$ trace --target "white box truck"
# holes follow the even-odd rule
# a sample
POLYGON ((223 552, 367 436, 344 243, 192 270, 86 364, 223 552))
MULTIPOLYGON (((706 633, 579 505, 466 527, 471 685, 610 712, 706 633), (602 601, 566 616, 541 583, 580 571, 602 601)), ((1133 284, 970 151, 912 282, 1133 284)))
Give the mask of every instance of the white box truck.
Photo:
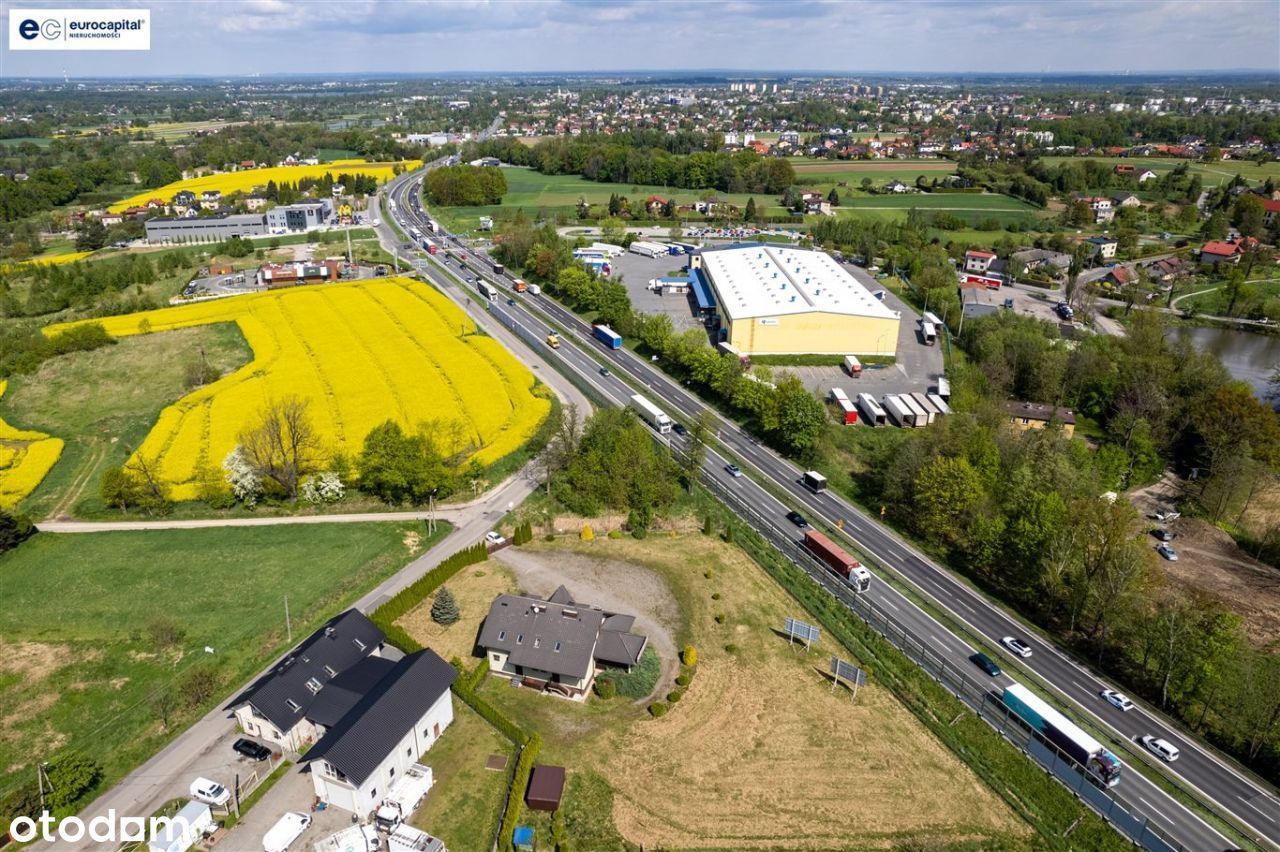
POLYGON ((815 493, 821 493, 827 489, 828 483, 827 478, 819 472, 813 470, 804 472, 800 482, 815 493))
POLYGON ((927 395, 928 400, 936 407, 942 416, 950 415, 952 411, 948 403, 942 397, 935 393, 931 393, 927 395))
POLYGON ((382 830, 389 831, 412 815, 433 785, 433 773, 429 767, 413 763, 402 775, 393 782, 386 796, 375 812, 375 823, 382 830))
POLYGON ((312 819, 309 815, 298 812, 286 812, 263 837, 263 852, 287 852, 290 846, 311 824, 312 819))
POLYGON ((661 434, 669 433, 672 429, 674 423, 669 416, 659 409, 655 405, 642 395, 633 395, 630 400, 629 407, 637 413, 644 421, 661 434))
POLYGON ((844 365, 847 372, 851 377, 857 377, 861 375, 863 368, 858 358, 854 355, 846 355, 844 358, 844 365))
POLYGON ((314 852, 381 852, 381 842, 376 828, 372 825, 352 825, 315 843, 313 847, 314 852))

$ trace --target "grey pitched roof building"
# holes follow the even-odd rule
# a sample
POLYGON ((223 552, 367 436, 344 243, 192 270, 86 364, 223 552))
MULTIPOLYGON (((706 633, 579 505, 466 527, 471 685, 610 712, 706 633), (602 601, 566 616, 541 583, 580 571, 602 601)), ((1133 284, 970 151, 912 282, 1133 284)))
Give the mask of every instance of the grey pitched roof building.
POLYGON ((479 644, 483 649, 505 651, 511 665, 577 679, 587 676, 591 670, 593 661, 628 667, 636 664, 647 643, 647 637, 629 632, 634 623, 634 616, 613 613, 574 602, 566 589, 562 585, 547 599, 503 594, 494 600, 481 630, 479 644))
POLYGON ((306 754, 303 761, 323 759, 356 785, 362 784, 415 725, 450 688, 457 672, 433 651, 424 650, 408 655, 398 662, 342 716, 306 754))
MULTIPOLYGON (((287 732, 308 715, 330 683, 379 649, 385 638, 384 633, 359 611, 350 609, 334 617, 277 662, 275 666, 234 699, 227 707, 233 709, 247 703, 282 732, 287 732)), ((367 679, 373 673, 369 669, 362 676, 367 679)))

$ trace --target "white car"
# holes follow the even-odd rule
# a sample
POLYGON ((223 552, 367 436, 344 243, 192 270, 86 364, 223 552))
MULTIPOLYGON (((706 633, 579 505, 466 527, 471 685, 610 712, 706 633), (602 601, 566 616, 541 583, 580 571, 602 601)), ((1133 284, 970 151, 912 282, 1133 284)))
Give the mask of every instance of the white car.
POLYGON ((208 804, 216 806, 225 806, 230 800, 230 791, 215 781, 202 777, 197 777, 190 786, 190 794, 193 799, 208 804))
POLYGON ((1006 636, 1001 639, 1001 644, 1014 654, 1020 657, 1026 658, 1032 656, 1032 650, 1027 644, 1011 636, 1006 636))
POLYGON ((1180 753, 1178 748, 1166 740, 1149 735, 1141 736, 1141 743, 1152 752, 1167 762, 1172 762, 1178 759, 1180 753))
POLYGON ((1104 689, 1100 694, 1108 703, 1124 712, 1131 710, 1134 706, 1133 702, 1125 695, 1114 690, 1108 689, 1104 689))
POLYGON ((500 545, 506 542, 506 538, 496 531, 491 531, 485 534, 485 542, 490 545, 500 545))
POLYGON ((1156 551, 1165 559, 1172 562, 1178 561, 1178 554, 1168 543, 1162 543, 1156 547, 1156 551))

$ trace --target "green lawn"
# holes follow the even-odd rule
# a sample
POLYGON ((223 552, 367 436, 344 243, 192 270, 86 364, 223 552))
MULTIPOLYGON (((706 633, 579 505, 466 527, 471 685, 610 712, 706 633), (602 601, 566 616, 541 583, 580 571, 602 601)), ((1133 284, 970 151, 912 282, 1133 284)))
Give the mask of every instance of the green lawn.
POLYGON ((805 160, 792 160, 798 186, 821 187, 824 191, 843 182, 850 188, 860 187, 864 178, 871 180, 873 186, 879 188, 895 179, 913 186, 919 176, 930 180, 955 174, 956 166, 952 161, 938 159, 915 161, 885 160, 861 161, 849 161, 805 160))
POLYGON ((974 211, 1038 212, 1038 208, 1023 201, 1006 195, 990 193, 905 193, 904 194, 858 195, 841 201, 841 208, 876 208, 907 209, 911 208, 974 211))
POLYGON ((185 395, 184 377, 187 366, 203 357, 225 374, 250 361, 252 353, 235 324, 223 324, 157 334, 129 337, 95 351, 74 353, 46 361, 34 375, 13 377, 0 403, 0 418, 20 428, 34 429, 65 439, 63 455, 34 493, 23 502, 20 509, 36 518, 77 512, 100 513, 105 509, 98 496, 98 482, 105 467, 122 464, 155 423, 162 409, 185 395))
POLYGON ((1275 161, 1260 165, 1248 160, 1229 160, 1216 163, 1204 163, 1184 159, 1149 157, 1045 157, 1041 160, 1048 165, 1056 165, 1067 161, 1088 159, 1110 165, 1128 164, 1149 169, 1158 173, 1168 172, 1180 165, 1188 165, 1192 173, 1201 175, 1205 187, 1216 186, 1230 180, 1238 173, 1253 183, 1262 183, 1269 177, 1280 180, 1280 162, 1275 161))
POLYGON ((52 143, 51 137, 14 137, 8 138, 0 139, 0 147, 16 147, 25 143, 30 143, 40 147, 49 147, 52 143))
MULTIPOLYGON (((407 531, 424 532, 421 524, 376 523, 258 527, 61 535, 42 533, 0 558, 5 600, 0 616, 0 706, 23 711, 0 713, 0 791, 28 775, 31 762, 65 746, 82 750, 103 765, 103 789, 156 751, 178 731, 213 706, 287 646, 284 597, 288 600, 294 642, 405 564, 413 555, 405 543, 407 531), (154 695, 169 689, 181 697, 194 674, 207 673, 214 681, 210 696, 198 704, 171 712, 167 731, 154 695), (163 640, 151 629, 163 617, 181 632, 163 640)), ((424 535, 417 553, 433 544, 424 535)))
MULTIPOLYGON (((605 183, 587 180, 577 175, 544 175, 524 166, 503 168, 508 188, 501 205, 445 208, 432 207, 432 212, 439 216, 451 230, 474 231, 478 228, 478 216, 491 216, 498 219, 513 217, 517 208, 532 217, 540 213, 548 217, 562 216, 575 220, 579 200, 584 198, 591 204, 606 204, 611 194, 626 195, 636 210, 650 194, 684 203, 697 201, 704 191, 657 186, 605 183)), ((744 208, 749 198, 755 197, 758 207, 770 215, 786 215, 781 207, 776 207, 779 198, 765 195, 715 193, 722 199, 744 208)))
POLYGON ((504 801, 513 757, 511 744, 464 702, 454 699, 454 721, 422 761, 432 767, 435 784, 423 805, 413 816, 412 824, 442 839, 450 849, 486 849, 496 832, 504 801), (484 768, 487 758, 493 754, 507 756, 507 767, 497 771, 484 768))

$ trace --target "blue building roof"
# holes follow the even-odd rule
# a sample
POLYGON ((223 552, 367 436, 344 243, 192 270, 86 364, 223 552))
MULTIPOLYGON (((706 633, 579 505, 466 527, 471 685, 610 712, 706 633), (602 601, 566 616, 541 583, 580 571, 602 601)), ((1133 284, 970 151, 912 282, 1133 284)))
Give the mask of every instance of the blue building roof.
POLYGON ((689 279, 699 310, 715 310, 715 300, 712 290, 708 285, 702 269, 692 269, 689 279))

